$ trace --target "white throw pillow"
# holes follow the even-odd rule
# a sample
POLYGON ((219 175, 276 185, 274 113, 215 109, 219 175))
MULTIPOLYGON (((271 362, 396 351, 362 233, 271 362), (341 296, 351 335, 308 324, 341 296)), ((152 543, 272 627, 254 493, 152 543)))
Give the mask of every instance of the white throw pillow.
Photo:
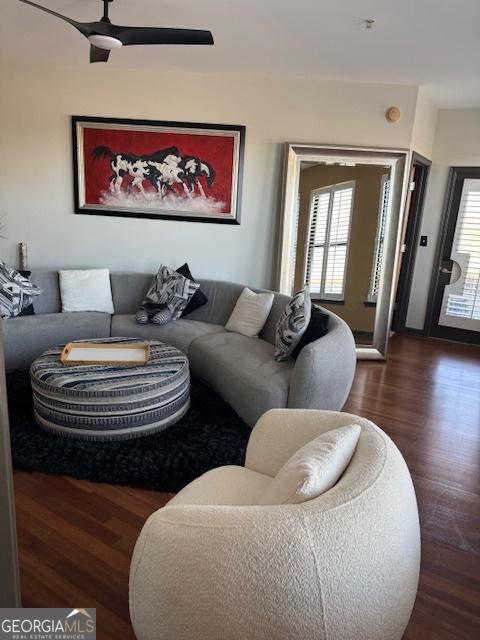
POLYGON ((245 287, 239 297, 225 328, 227 331, 239 333, 247 337, 257 337, 263 328, 270 312, 273 302, 274 297, 273 293, 256 293, 245 287))
POLYGON ((113 314, 114 310, 109 273, 109 269, 90 269, 88 270, 59 270, 59 277, 60 289, 62 304, 62 312, 68 312, 91 311, 103 312, 113 314))
POLYGON ((315 498, 332 488, 344 472, 348 465, 355 451, 361 432, 361 427, 355 423, 351 425, 328 431, 302 447, 284 464, 268 487, 261 495, 257 501, 258 505, 291 504, 302 503, 315 498))

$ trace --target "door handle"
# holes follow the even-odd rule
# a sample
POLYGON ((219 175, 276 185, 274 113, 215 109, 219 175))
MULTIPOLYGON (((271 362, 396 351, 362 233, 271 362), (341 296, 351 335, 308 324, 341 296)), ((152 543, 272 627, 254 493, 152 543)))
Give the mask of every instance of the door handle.
POLYGON ((439 272, 443 274, 452 274, 453 270, 453 261, 447 256, 443 256, 439 267, 439 272))
POLYGON ((439 269, 439 273, 451 276, 454 272, 454 266, 457 265, 458 269, 458 275, 454 282, 449 281, 449 285, 455 284, 459 279, 462 273, 462 270, 459 264, 454 259, 443 256, 439 269), (449 266, 445 266, 446 263, 449 266))

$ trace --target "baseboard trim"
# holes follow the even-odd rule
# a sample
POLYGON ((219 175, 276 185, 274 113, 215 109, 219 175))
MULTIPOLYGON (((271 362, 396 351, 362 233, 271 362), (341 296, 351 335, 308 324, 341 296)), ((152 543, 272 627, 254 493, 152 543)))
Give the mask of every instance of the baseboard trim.
POLYGON ((401 333, 407 335, 418 336, 423 337, 427 337, 424 329, 420 329, 405 327, 401 333))

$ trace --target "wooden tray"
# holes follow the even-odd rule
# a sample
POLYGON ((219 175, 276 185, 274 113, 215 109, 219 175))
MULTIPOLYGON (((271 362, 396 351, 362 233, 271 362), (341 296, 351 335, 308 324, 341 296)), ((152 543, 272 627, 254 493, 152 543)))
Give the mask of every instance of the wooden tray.
POLYGON ((61 354, 60 358, 62 365, 105 365, 128 366, 137 366, 147 364, 149 357, 149 345, 145 343, 115 343, 111 344, 107 343, 69 342, 64 348, 61 354))

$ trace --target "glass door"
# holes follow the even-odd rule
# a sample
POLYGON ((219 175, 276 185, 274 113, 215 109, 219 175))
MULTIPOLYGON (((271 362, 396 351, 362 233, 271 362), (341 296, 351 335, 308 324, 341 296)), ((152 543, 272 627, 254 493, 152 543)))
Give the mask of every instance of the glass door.
POLYGON ((444 338, 476 343, 480 342, 480 169, 472 168, 453 169, 448 195, 443 244, 441 248, 434 302, 435 312, 429 334, 444 338))

